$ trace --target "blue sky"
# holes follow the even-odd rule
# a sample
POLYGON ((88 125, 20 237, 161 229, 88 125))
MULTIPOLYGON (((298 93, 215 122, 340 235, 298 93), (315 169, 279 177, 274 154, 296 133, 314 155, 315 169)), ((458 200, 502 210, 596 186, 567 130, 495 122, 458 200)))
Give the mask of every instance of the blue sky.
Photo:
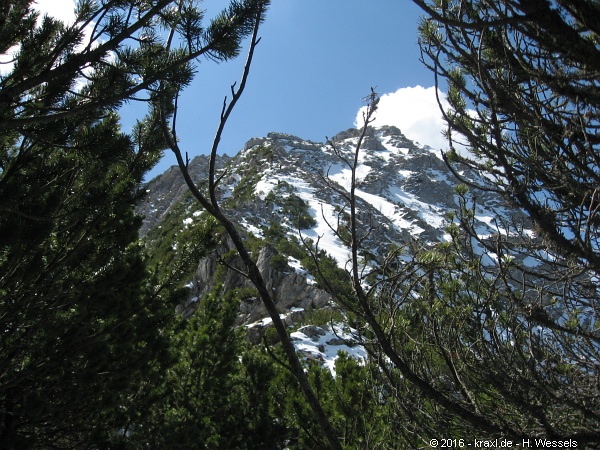
MULTIPOLYGON (((379 0, 368 2, 356 0, 274 0, 260 34, 261 38, 246 90, 223 136, 220 153, 234 154, 252 137, 265 135, 271 131, 289 133, 318 142, 354 125, 363 97, 369 93, 371 85, 382 94, 395 92, 401 88, 433 85, 433 75, 420 63, 417 30, 421 12, 410 0, 379 0)), ((218 65, 205 60, 200 64, 195 82, 182 95, 178 129, 183 147, 192 155, 208 152, 211 145, 224 95, 228 94, 230 84, 239 78, 245 58, 245 53, 238 60, 218 65)), ((405 105, 405 112, 415 106, 405 105)), ((210 8, 215 2, 204 3, 210 8)))
MULTIPOLYGON (((417 28, 422 11, 409 0, 374 0, 370 2, 355 0, 274 0, 260 33, 261 41, 257 50, 246 90, 231 118, 223 136, 219 153, 236 154, 251 137, 263 136, 272 131, 288 133, 316 141, 324 141, 325 137, 354 126, 364 97, 369 93, 372 86, 384 96, 380 105, 378 124, 393 124, 399 126, 408 137, 435 147, 440 146, 440 115, 434 100, 433 84, 433 76, 419 61, 418 35, 417 28)), ((178 119, 178 133, 182 149, 192 156, 209 152, 218 122, 224 96, 230 93, 230 85, 240 78, 246 54, 245 50, 237 60, 219 64, 205 60, 199 61, 195 81, 182 94, 178 119)), ((122 109, 123 124, 126 131, 145 110, 132 106, 122 109)), ((59 14, 59 3, 68 11, 74 0, 38 0, 41 10, 47 3, 54 14, 59 14)), ((149 177, 159 174, 176 161, 167 153, 149 177)), ((224 1, 208 0, 204 2, 208 17, 222 8, 224 1)))

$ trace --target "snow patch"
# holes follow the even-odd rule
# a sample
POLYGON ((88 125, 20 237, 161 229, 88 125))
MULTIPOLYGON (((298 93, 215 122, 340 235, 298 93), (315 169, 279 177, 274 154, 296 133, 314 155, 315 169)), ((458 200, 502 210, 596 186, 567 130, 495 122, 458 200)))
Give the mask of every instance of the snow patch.
POLYGON ((330 371, 333 376, 336 377, 335 366, 335 361, 337 360, 339 351, 344 351, 362 364, 367 360, 367 353, 364 347, 357 344, 352 334, 353 330, 346 330, 338 325, 334 325, 332 329, 330 326, 326 328, 311 326, 301 328, 290 335, 295 347, 306 360, 315 360, 330 371), (311 329, 312 332, 310 337, 301 330, 311 329))

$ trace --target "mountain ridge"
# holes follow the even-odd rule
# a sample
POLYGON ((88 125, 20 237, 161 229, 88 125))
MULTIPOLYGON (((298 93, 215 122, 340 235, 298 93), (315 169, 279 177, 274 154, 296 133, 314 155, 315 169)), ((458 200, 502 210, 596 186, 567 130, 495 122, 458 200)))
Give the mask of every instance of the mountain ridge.
MULTIPOLYGON (((319 143, 282 133, 269 133, 266 137, 250 139, 239 153, 233 157, 217 155, 217 169, 222 170, 227 164, 231 173, 220 185, 221 198, 234 194, 232 189, 241 181, 248 182, 259 181, 248 176, 248 168, 254 167, 262 169, 264 174, 280 179, 282 175, 294 175, 301 180, 304 175, 315 185, 315 176, 320 172, 326 174, 329 168, 338 169, 341 162, 331 151, 326 143, 319 143), (259 147, 272 151, 257 151, 259 147)), ((441 193, 436 192, 435 185, 440 181, 448 183, 450 174, 440 156, 433 156, 436 152, 426 146, 418 146, 408 139, 395 127, 385 127, 370 129, 364 142, 362 152, 367 155, 363 168, 368 167, 368 172, 377 172, 389 178, 400 174, 404 177, 403 190, 429 201, 432 206, 439 204, 447 208, 453 206, 447 191, 441 193), (387 150, 386 146, 401 150, 404 155, 387 150), (426 178, 421 177, 420 171, 428 171, 430 175, 426 178), (386 145, 381 141, 387 137, 386 145), (377 157, 380 163, 377 168, 377 157)), ((173 203, 180 200, 185 189, 183 180, 175 165, 146 184, 149 194, 138 208, 138 213, 146 217, 142 234, 156 224, 173 203)), ((384 186, 383 178, 374 173, 360 180, 363 192, 376 196, 389 187, 389 183, 384 186)), ((199 183, 207 176, 208 156, 202 155, 194 158, 188 166, 193 179, 199 183)), ((349 152, 348 148, 357 137, 358 130, 351 129, 335 134, 331 141, 341 143, 343 152, 349 152)), ((333 174, 329 169, 329 175, 336 175, 335 182, 343 181, 344 173, 333 174)), ((258 188, 268 188, 265 178, 258 188)), ((395 192, 398 201, 402 201, 402 192, 395 192)), ((388 192, 389 197, 394 193, 388 192)))
MULTIPOLYGON (((269 287, 273 292, 277 308, 290 324, 303 317, 302 311, 317 308, 336 308, 329 296, 314 278, 301 247, 312 246, 330 256, 340 270, 345 270, 350 254, 344 238, 348 224, 347 194, 350 188, 352 164, 360 130, 350 129, 339 133, 323 144, 284 133, 270 133, 264 137, 250 139, 236 156, 217 156, 216 164, 220 179, 217 194, 223 209, 248 238, 261 241, 253 253, 269 287)), ((405 245, 429 246, 449 239, 444 230, 451 215, 458 207, 455 189, 458 184, 439 152, 426 145, 414 144, 397 127, 386 126, 368 129, 357 158, 356 187, 359 232, 365 236, 361 257, 366 268, 370 261, 382 258, 394 247, 405 245)), ((264 319, 267 315, 249 281, 230 269, 223 279, 216 280, 220 258, 232 252, 233 244, 224 237, 217 251, 199 261, 191 282, 188 300, 179 310, 190 315, 200 299, 220 282, 225 290, 240 289, 247 293, 241 302, 238 323, 247 327, 249 341, 259 342, 269 325, 264 319)), ((202 219, 202 209, 189 194, 177 167, 172 167, 146 185, 147 197, 137 210, 144 217, 143 235, 161 225, 169 214, 177 212, 176 222, 182 230, 202 219)), ((488 193, 480 193, 474 209, 474 219, 479 233, 488 237, 500 231, 491 217, 509 217, 515 214, 504 206, 502 200, 488 193)), ((198 156, 189 163, 190 174, 201 189, 208 174, 208 156, 198 156)), ((461 171, 462 178, 475 179, 480 175, 465 169, 461 171)), ((232 259, 229 264, 240 264, 232 259)))

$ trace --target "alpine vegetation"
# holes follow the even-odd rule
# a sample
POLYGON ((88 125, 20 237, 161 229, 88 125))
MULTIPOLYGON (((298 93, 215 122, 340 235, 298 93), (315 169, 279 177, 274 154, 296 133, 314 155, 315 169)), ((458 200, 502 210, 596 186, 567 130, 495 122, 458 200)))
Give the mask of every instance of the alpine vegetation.
POLYGON ((600 447, 599 193, 599 7, 597 1, 489 0, 414 0, 424 11, 419 38, 423 63, 432 70, 445 129, 446 151, 410 140, 400 128, 376 122, 381 97, 373 87, 365 98, 359 126, 315 142, 280 132, 250 139, 235 156, 218 155, 228 120, 246 87, 269 4, 266 0, 232 0, 210 20, 197 0, 78 1, 72 23, 40 15, 31 0, 14 0, 0 5, 0 318, 0 447, 12 449, 391 449, 453 447, 600 447), (204 60, 223 63, 238 56, 247 51, 242 73, 224 100, 210 153, 193 158, 178 137, 179 101, 204 60), (133 101, 147 104, 147 115, 127 133, 120 127, 119 107, 133 101), (165 150, 176 156, 177 165, 147 183, 143 179, 165 150))

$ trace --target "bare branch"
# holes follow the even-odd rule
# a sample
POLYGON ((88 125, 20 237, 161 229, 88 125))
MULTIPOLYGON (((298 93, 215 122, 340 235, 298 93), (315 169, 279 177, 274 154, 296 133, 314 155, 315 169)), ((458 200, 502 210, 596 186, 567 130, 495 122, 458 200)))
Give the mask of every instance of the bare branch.
POLYGON ((331 447, 336 450, 342 450, 341 445, 307 378, 302 365, 296 353, 295 349, 264 280, 256 264, 252 259, 244 243, 241 235, 231 220, 220 209, 217 198, 216 189, 219 179, 216 178, 216 164, 217 152, 224 128, 235 106, 243 93, 249 73, 254 52, 259 40, 257 36, 262 17, 262 12, 257 14, 251 39, 250 46, 240 85, 236 91, 234 83, 231 88, 233 96, 230 102, 224 101, 222 113, 210 154, 208 188, 209 200, 201 194, 191 179, 186 165, 181 157, 181 152, 166 126, 164 118, 164 106, 161 110, 163 132, 167 141, 177 158, 180 169, 191 192, 207 211, 217 219, 225 229, 231 239, 247 270, 244 275, 254 284, 272 320, 289 362, 289 368, 296 379, 322 430, 331 447))

